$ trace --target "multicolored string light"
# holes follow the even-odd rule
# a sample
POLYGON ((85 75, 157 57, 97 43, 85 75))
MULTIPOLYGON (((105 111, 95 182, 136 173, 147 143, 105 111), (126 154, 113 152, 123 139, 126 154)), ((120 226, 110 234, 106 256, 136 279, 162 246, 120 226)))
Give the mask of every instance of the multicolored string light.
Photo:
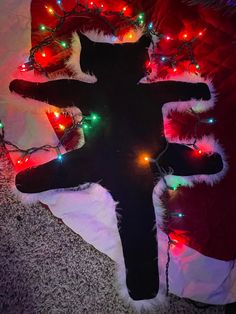
MULTIPOLYGON (((126 4, 121 11, 112 11, 104 9, 104 4, 96 5, 94 1, 89 2, 87 1, 85 5, 80 2, 82 1, 76 1, 75 7, 70 11, 65 11, 63 7, 63 1, 57 0, 56 3, 60 9, 60 15, 50 6, 45 5, 45 8, 49 14, 57 19, 56 27, 52 28, 42 24, 39 25, 39 30, 47 35, 41 42, 31 48, 28 60, 18 68, 23 72, 29 71, 34 69, 46 75, 47 75, 46 66, 41 64, 35 56, 39 51, 43 59, 47 60, 47 53, 45 52, 45 48, 55 44, 60 46, 63 49, 69 49, 71 44, 58 38, 58 33, 62 28, 67 19, 71 17, 84 17, 85 14, 95 16, 102 21, 110 28, 110 33, 116 37, 121 29, 130 28, 140 28, 142 32, 156 37, 158 41, 163 40, 170 41, 174 39, 169 36, 165 35, 154 29, 153 22, 145 23, 145 16, 142 12, 135 16, 129 16, 127 13, 129 7, 126 4), (113 15, 116 16, 118 15, 123 22, 120 28, 114 27, 109 21, 109 17, 113 15)), ((146 64, 147 74, 151 74, 154 69, 164 65, 166 66, 175 73, 178 72, 178 57, 183 55, 187 49, 187 54, 185 58, 189 63, 187 72, 193 64, 194 68, 194 71, 199 72, 200 67, 195 58, 193 48, 193 43, 202 36, 206 29, 199 31, 193 38, 186 32, 184 32, 181 38, 179 46, 176 49, 176 53, 171 55, 163 55, 159 53, 157 47, 151 56, 151 61, 146 64)), ((147 78, 150 82, 156 79, 148 75, 147 78)), ((133 35, 128 33, 128 38, 132 39, 133 35)))
MULTIPOLYGON (((18 152, 21 153, 21 157, 17 161, 18 165, 27 163, 33 154, 39 151, 46 151, 53 150, 56 152, 58 160, 62 161, 63 157, 60 150, 63 145, 70 137, 72 133, 75 129, 81 129, 86 130, 93 127, 95 122, 97 122, 100 120, 100 116, 94 113, 88 116, 80 115, 80 120, 81 121, 77 122, 76 115, 70 115, 71 120, 72 124, 68 127, 58 122, 58 126, 60 130, 64 132, 62 136, 58 141, 57 145, 53 145, 47 144, 37 147, 33 147, 26 149, 21 148, 15 144, 5 139, 5 132, 4 125, 2 121, 0 121, 0 128, 1 132, 0 137, 0 144, 6 147, 6 145, 12 148, 7 149, 8 153, 18 152)), ((56 111, 54 113, 55 119, 59 119, 61 115, 68 115, 68 112, 64 112, 60 113, 56 111)))

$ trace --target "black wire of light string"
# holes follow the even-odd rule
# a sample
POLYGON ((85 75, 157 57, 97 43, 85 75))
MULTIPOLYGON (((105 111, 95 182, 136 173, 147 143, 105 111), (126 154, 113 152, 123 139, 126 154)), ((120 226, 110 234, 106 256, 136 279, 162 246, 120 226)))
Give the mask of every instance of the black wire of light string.
POLYGON ((53 149, 60 152, 60 148, 65 142, 68 137, 72 132, 74 130, 78 128, 82 128, 83 120, 86 119, 86 116, 81 116, 83 117, 81 121, 76 123, 75 118, 76 114, 71 116, 73 122, 71 127, 67 128, 66 129, 63 135, 59 140, 57 145, 52 145, 48 144, 37 147, 33 147, 26 149, 21 148, 12 142, 5 139, 5 133, 4 126, 1 128, 0 143, 5 146, 6 145, 13 147, 15 149, 7 149, 8 154, 9 153, 14 152, 19 152, 23 154, 24 154, 24 156, 30 155, 30 156, 34 153, 41 150, 48 151, 51 149, 53 149))
MULTIPOLYGON (((37 62, 36 63, 35 58, 34 56, 37 51, 42 49, 42 47, 47 46, 54 42, 55 40, 54 34, 62 27, 66 19, 71 16, 80 17, 85 13, 89 13, 94 12, 109 26, 113 34, 115 35, 117 31, 113 26, 106 18, 101 15, 101 12, 106 16, 113 15, 120 15, 120 12, 112 11, 102 11, 96 6, 94 4, 94 8, 90 9, 82 4, 78 1, 76 1, 76 5, 75 6, 71 11, 67 12, 64 10, 62 6, 60 6, 60 8, 63 14, 63 16, 58 15, 55 11, 53 11, 53 15, 57 17, 59 21, 58 22, 56 26, 54 28, 50 29, 50 35, 48 36, 38 44, 31 48, 30 51, 29 60, 33 65, 33 67, 37 70, 41 72, 45 72, 41 65, 37 62), (84 11, 77 11, 77 10, 80 6, 83 10, 84 11)), ((134 20, 134 17, 124 16, 122 13, 122 16, 125 20, 126 23, 131 26, 138 26, 138 22, 134 20)))

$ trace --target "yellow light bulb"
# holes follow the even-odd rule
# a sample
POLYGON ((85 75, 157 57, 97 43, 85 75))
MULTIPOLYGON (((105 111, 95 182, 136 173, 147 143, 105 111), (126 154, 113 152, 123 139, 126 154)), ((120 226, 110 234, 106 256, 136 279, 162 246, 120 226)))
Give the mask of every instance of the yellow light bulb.
POLYGON ((60 114, 59 112, 54 112, 55 117, 58 118, 59 118, 60 114))
POLYGON ((65 130, 65 126, 61 124, 59 124, 59 128, 62 130, 65 130))

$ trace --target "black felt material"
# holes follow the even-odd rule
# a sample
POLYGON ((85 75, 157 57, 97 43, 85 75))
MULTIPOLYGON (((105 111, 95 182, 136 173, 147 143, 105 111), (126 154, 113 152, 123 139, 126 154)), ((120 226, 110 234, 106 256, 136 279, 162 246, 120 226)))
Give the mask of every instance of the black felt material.
MULTIPOLYGON (((148 58, 147 48, 150 42, 149 38, 142 37, 139 42, 131 44, 115 45, 100 43, 94 43, 81 34, 82 51, 81 56, 81 66, 83 70, 93 72, 99 80, 96 84, 89 84, 73 80, 59 80, 42 83, 35 83, 18 80, 11 81, 10 90, 23 96, 47 102, 59 107, 78 106, 84 114, 95 112, 99 114, 101 119, 93 129, 86 133, 86 144, 80 149, 65 154, 62 161, 54 160, 40 166, 19 173, 16 177, 16 186, 23 193, 35 193, 57 188, 73 187, 86 182, 99 182, 110 191, 114 199, 119 201, 118 210, 122 217, 119 223, 119 227, 122 243, 127 274, 126 280, 130 295, 134 300, 154 298, 159 288, 158 275, 157 244, 155 226, 155 216, 152 201, 153 179, 157 174, 157 168, 153 164, 149 167, 142 166, 137 162, 139 155, 143 152, 147 152, 154 158, 163 150, 165 141, 161 136, 163 129, 162 107, 165 102, 195 99, 210 100, 210 93, 206 84, 165 81, 149 84, 136 84, 144 75, 144 65, 148 58)), ((212 174, 221 170, 223 166, 220 155, 214 154, 210 156, 204 155, 197 158, 192 155, 192 149, 180 144, 169 144, 168 149, 160 160, 160 166, 166 169, 172 167, 175 175, 212 174)))

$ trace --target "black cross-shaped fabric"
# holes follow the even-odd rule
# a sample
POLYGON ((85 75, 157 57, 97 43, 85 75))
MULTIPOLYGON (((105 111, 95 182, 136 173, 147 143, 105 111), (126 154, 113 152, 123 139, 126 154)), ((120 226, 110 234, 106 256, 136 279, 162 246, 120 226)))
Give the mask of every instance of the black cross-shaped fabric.
MULTIPOLYGON (((91 84, 71 79, 64 79, 51 81, 44 83, 37 83, 20 80, 15 80, 10 83, 10 90, 26 97, 36 99, 63 108, 73 106, 79 107, 84 115, 96 112, 101 118, 94 128, 85 134, 86 142, 83 147, 65 154, 62 162, 56 159, 34 168, 28 169, 17 174, 16 179, 16 186, 22 193, 36 193, 53 189, 73 187, 88 182, 98 182, 109 190, 115 200, 119 202, 117 211, 118 217, 119 230, 122 243, 126 270, 126 281, 130 296, 135 300, 150 299, 156 296, 159 288, 158 271, 158 259, 155 216, 152 200, 152 194, 154 186, 154 180, 158 175, 158 170, 155 163, 150 163, 150 167, 141 166, 137 161, 140 154, 147 152, 154 159, 163 151, 166 141, 162 135, 163 127, 162 106, 168 102, 196 99, 209 100, 211 96, 208 86, 203 83, 192 83, 173 81, 163 81, 147 84, 138 83, 145 73, 144 65, 148 58, 149 37, 143 36, 135 43, 114 44, 93 42, 80 33, 80 39, 82 47, 80 62, 83 71, 93 73, 97 78, 97 83, 91 84)), ((213 174, 222 170, 223 164, 220 154, 205 155, 195 158, 192 153, 192 149, 184 145, 171 143, 159 162, 160 166, 167 171, 171 166, 174 175, 189 176, 197 174, 213 174)))

